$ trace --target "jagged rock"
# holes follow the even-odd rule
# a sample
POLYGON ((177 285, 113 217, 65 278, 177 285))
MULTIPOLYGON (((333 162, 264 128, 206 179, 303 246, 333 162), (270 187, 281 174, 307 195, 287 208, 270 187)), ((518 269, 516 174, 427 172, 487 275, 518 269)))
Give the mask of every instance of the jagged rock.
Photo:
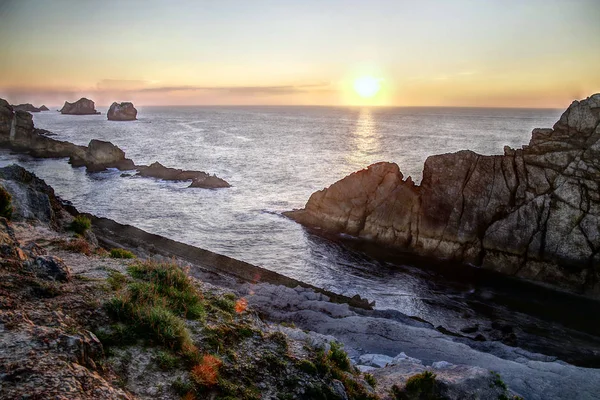
POLYGON ((122 170, 131 170, 136 167, 132 160, 126 158, 124 151, 112 143, 93 139, 88 145, 83 154, 79 153, 73 154, 70 158, 69 162, 75 167, 84 166, 91 172, 95 172, 102 171, 108 168, 116 168, 122 170))
POLYGON ((27 104, 12 105, 13 110, 18 111, 35 112, 39 112, 42 110, 41 109, 36 107, 29 103, 25 103, 27 104))
POLYGON ((504 156, 484 156, 468 151, 432 156, 425 161, 422 183, 416 186, 409 177, 405 180, 397 165, 392 163, 379 163, 352 174, 323 190, 313 193, 304 209, 284 213, 289 217, 305 225, 337 233, 344 233, 425 255, 467 263, 596 298, 600 297, 600 204, 600 93, 585 100, 573 102, 552 129, 535 129, 528 146, 516 150, 506 147, 504 156))
POLYGON ((123 102, 121 103, 113 102, 108 111, 107 116, 108 120, 119 121, 129 121, 136 120, 137 114, 137 110, 131 102, 123 102))
POLYGON ((43 105, 39 107, 39 111, 49 111, 49 107, 48 109, 45 105, 43 105))
POLYGON ((52 280, 65 282, 70 280, 71 276, 71 271, 69 267, 65 264, 63 260, 57 257, 53 256, 38 256, 33 263, 33 267, 36 271, 39 276, 52 280))
POLYGON ((222 179, 215 176, 213 176, 201 171, 190 171, 165 167, 157 161, 149 166, 139 166, 137 175, 147 177, 152 177, 164 180, 178 181, 193 180, 189 187, 212 188, 220 188, 231 187, 228 183, 222 179))
POLYGON ((86 98, 82 98, 77 101, 73 103, 68 103, 70 102, 65 101, 64 105, 60 111, 61 114, 80 115, 99 114, 101 113, 95 110, 95 104, 93 101, 86 98))
POLYGON ((377 354, 365 354, 360 356, 358 362, 359 364, 376 368, 382 368, 389 364, 392 364, 393 358, 385 355, 377 354))

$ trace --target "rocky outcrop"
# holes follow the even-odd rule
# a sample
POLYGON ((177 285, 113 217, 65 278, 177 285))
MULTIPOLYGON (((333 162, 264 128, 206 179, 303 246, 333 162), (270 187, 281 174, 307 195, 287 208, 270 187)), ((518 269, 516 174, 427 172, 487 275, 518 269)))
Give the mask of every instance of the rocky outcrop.
POLYGON ((137 175, 141 176, 158 178, 159 179, 173 181, 181 181, 192 180, 190 187, 208 188, 213 189, 230 187, 229 183, 224 180, 213 175, 212 176, 202 171, 191 171, 165 167, 157 161, 149 166, 142 166, 138 167, 139 171, 137 175))
POLYGON ((344 233, 416 253, 470 264, 600 299, 600 93, 581 101, 573 102, 552 129, 534 129, 529 145, 517 150, 505 147, 504 155, 484 156, 468 151, 432 156, 425 161, 422 184, 416 186, 410 178, 405 179, 395 163, 379 163, 352 174, 323 190, 316 192, 311 196, 304 209, 287 212, 287 216, 307 226, 320 228, 329 232, 344 233))
POLYGON ((93 101, 86 98, 82 98, 77 101, 73 103, 70 103, 66 101, 62 109, 60 110, 61 114, 80 115, 100 114, 101 113, 95 110, 95 104, 93 101))
POLYGON ((77 152, 71 156, 69 161, 74 167, 82 166, 86 166, 87 170, 91 172, 96 172, 105 170, 108 168, 116 168, 120 170, 134 170, 136 167, 132 160, 126 158, 124 151, 112 143, 93 139, 85 149, 85 153, 77 152))
POLYGON ((108 120, 119 121, 129 121, 136 120, 137 114, 137 110, 131 102, 123 102, 121 103, 113 102, 108 111, 107 116, 108 120))
POLYGON ((34 112, 38 112, 42 111, 41 108, 38 108, 29 103, 25 103, 27 104, 12 105, 13 110, 18 111, 34 112))
POLYGON ((39 107, 39 111, 49 111, 49 107, 48 109, 45 105, 43 105, 39 107))

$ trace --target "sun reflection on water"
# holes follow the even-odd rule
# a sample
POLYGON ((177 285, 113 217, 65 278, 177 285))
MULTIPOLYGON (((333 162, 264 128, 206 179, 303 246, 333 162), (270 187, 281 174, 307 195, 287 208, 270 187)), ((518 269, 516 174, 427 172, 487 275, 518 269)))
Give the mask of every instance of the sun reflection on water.
POLYGON ((360 111, 354 131, 351 137, 350 148, 350 153, 346 156, 346 160, 358 169, 364 168, 376 161, 381 150, 380 137, 378 133, 375 118, 371 109, 363 107, 360 111))

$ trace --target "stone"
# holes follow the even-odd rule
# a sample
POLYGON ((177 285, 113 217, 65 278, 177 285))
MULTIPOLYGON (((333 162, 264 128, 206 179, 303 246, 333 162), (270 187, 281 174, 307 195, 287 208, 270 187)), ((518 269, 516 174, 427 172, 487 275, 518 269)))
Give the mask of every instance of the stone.
POLYGON ((99 114, 101 113, 95 110, 95 104, 93 101, 86 98, 82 98, 73 103, 65 101, 64 105, 60 111, 62 114, 77 115, 88 115, 99 114))
POLYGON ((66 265, 62 259, 54 256, 38 256, 35 260, 33 265, 38 275, 47 279, 57 281, 66 282, 71 279, 71 269, 66 265))
POLYGON ((364 354, 359 357, 358 364, 363 365, 370 366, 376 368, 382 368, 387 365, 392 363, 394 359, 392 357, 380 354, 364 354))
POLYGON ((121 103, 113 102, 108 111, 107 116, 108 120, 117 121, 131 121, 137 119, 137 110, 131 102, 123 102, 121 103))
POLYGON ((504 155, 484 156, 467 150, 428 157, 424 165, 422 182, 418 185, 404 177, 396 163, 380 162, 350 175, 323 190, 313 193, 303 209, 283 213, 301 224, 319 229, 324 233, 342 233, 418 254, 481 267, 593 298, 600 299, 600 270, 594 267, 600 245, 600 195, 600 93, 583 100, 573 102, 552 129, 535 129, 528 146, 516 150, 505 148, 504 155))

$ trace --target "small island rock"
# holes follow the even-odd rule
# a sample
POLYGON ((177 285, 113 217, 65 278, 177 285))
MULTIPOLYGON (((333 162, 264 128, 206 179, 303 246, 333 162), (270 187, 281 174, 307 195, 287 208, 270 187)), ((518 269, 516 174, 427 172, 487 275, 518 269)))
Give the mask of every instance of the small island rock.
POLYGON ((29 103, 25 103, 27 104, 12 105, 13 110, 16 111, 39 112, 42 111, 38 108, 29 103))
POLYGON ((119 121, 129 121, 136 120, 137 115, 137 111, 132 102, 123 102, 121 103, 113 102, 108 111, 107 116, 108 120, 119 121))
POLYGON ((39 111, 49 111, 49 107, 48 109, 45 105, 43 105, 39 107, 39 111))
POLYGON ((70 103, 66 101, 62 109, 60 110, 61 114, 78 115, 90 115, 99 114, 101 113, 95 110, 95 104, 93 101, 86 98, 82 98, 77 101, 73 103, 70 103))

